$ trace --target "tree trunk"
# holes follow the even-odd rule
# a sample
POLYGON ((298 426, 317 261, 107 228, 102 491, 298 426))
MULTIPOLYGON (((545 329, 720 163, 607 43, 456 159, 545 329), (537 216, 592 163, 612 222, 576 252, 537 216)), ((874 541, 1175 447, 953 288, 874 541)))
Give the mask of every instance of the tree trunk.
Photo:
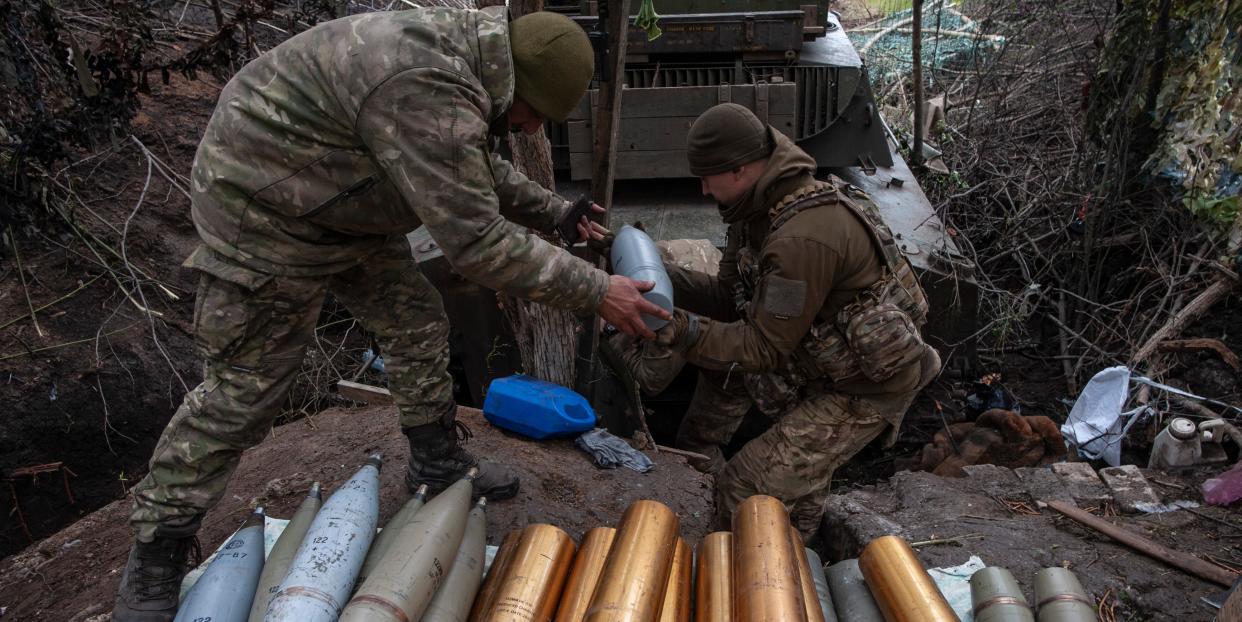
MULTIPOLYGON (((573 313, 506 296, 502 300, 505 317, 509 322, 515 336, 525 373, 536 378, 564 386, 574 386, 576 335, 578 323, 573 313)), ((509 134, 509 144, 515 169, 553 192, 555 187, 550 144, 542 127, 535 135, 509 134)), ((514 17, 543 9, 542 0, 513 0, 509 5, 514 17)))

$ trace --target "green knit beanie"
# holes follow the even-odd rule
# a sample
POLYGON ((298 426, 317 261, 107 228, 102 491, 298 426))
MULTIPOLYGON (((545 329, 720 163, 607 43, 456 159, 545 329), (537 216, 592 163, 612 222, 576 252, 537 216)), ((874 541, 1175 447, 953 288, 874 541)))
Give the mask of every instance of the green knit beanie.
POLYGON ((767 126, 745 107, 734 103, 724 103, 712 107, 697 118, 690 128, 687 139, 687 156, 690 170, 693 175, 701 177, 727 172, 770 155, 774 147, 769 135, 767 126))
POLYGON ((585 31, 568 17, 553 12, 539 11, 519 17, 510 24, 510 36, 514 66, 516 95, 530 105, 543 117, 558 122, 563 122, 580 101, 594 74, 594 53, 585 31))

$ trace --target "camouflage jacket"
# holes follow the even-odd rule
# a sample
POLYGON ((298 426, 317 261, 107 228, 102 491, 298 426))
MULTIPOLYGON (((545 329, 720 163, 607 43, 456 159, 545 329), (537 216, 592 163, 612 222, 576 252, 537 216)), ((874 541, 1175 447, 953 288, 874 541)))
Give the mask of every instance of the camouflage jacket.
POLYGON ((297 35, 245 66, 224 88, 196 155, 192 177, 193 220, 206 246, 246 267, 270 274, 309 276, 337 273, 359 263, 389 240, 424 224, 455 269, 465 277, 505 293, 572 310, 594 311, 608 287, 607 275, 519 226, 551 231, 568 206, 565 201, 521 175, 489 149, 490 127, 500 124, 513 99, 514 81, 505 7, 477 11, 437 8, 364 14, 331 21, 297 35))
MULTIPOLYGON (((678 306, 710 317, 701 323, 700 337, 685 355, 688 361, 703 368, 747 372, 777 372, 789 368, 794 350, 802 343, 816 322, 832 318, 884 275, 883 265, 873 245, 867 226, 842 205, 827 205, 798 213, 773 231, 770 211, 787 197, 818 183, 812 176, 817 167, 813 159, 782 134, 774 132, 777 145, 762 176, 758 179, 752 196, 725 218, 729 221, 728 240, 717 277, 691 271, 666 263, 678 306), (741 308, 729 315, 725 307, 741 308)), ((919 367, 915 365, 881 384, 863 378, 835 385, 834 389, 850 395, 869 395, 899 392, 912 388, 919 380, 919 367)))

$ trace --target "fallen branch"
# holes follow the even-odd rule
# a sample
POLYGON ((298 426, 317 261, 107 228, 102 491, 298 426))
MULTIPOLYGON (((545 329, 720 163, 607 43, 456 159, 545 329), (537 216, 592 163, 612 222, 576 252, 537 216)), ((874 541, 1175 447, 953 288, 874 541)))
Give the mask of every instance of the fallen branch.
POLYGON ((1056 501, 1047 501, 1046 504, 1058 512, 1103 534, 1141 553, 1204 579, 1227 587, 1232 585, 1237 575, 1194 556, 1168 548, 1149 539, 1090 514, 1078 508, 1056 501))
MULTIPOLYGON (((1236 279, 1224 274, 1219 274, 1208 287, 1171 318, 1140 347, 1130 362, 1130 366, 1133 370, 1152 355, 1160 344, 1180 334, 1184 328, 1202 315, 1230 292, 1236 283, 1236 279)), ((1232 258, 1236 256, 1242 246, 1242 212, 1233 221, 1227 236, 1225 256, 1232 258)))
POLYGON ((28 315, 31 319, 37 333, 41 337, 45 336, 38 322, 35 309, 32 302, 21 259, 17 241, 12 232, 11 226, 8 230, 9 241, 12 246, 17 269, 29 311, 28 315))
POLYGON ((963 544, 969 540, 981 539, 985 537, 983 534, 973 533, 975 534, 967 534, 948 538, 934 539, 910 543, 911 548, 917 548, 925 546, 944 544, 963 544))
MULTIPOLYGON (((51 350, 89 342, 96 341, 96 336, 91 338, 83 339, 32 349, 22 352, 0 356, 0 361, 8 360, 51 350)), ((134 322, 122 328, 107 333, 101 336, 109 336, 123 332, 139 324, 139 322, 134 322)))
POLYGON ((653 443, 656 449, 661 452, 667 452, 672 454, 681 456, 699 461, 710 461, 709 457, 703 454, 691 451, 676 448, 662 445, 657 445, 653 443))
POLYGON ((336 385, 338 394, 348 399, 370 405, 388 405, 393 403, 391 393, 388 389, 344 380, 339 380, 336 385))
POLYGON ((1158 343, 1157 349, 1163 352, 1179 352, 1209 350, 1215 351, 1222 359, 1227 364, 1236 372, 1242 372, 1242 366, 1237 355, 1218 339, 1205 338, 1173 340, 1158 343))

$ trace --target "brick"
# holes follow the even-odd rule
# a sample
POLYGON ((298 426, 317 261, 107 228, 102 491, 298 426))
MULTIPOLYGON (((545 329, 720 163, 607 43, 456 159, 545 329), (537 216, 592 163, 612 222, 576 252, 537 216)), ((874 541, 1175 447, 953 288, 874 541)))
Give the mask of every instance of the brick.
POLYGON ((1079 505, 1085 504, 1092 505, 1107 501, 1112 498, 1109 489, 1104 484, 1089 463, 1081 462, 1063 462, 1051 465, 1052 470, 1079 505))
POLYGON ((1161 504, 1161 500, 1144 477, 1138 467, 1130 464, 1118 467, 1111 467, 1100 470, 1099 476, 1110 490, 1117 507, 1121 512, 1132 513, 1147 511, 1161 504))
POLYGON ((1014 470, 1014 472, 1029 495, 1033 498, 1040 501, 1061 501, 1076 505, 1069 489, 1063 485, 1062 480, 1048 467, 1022 467, 1014 470))

